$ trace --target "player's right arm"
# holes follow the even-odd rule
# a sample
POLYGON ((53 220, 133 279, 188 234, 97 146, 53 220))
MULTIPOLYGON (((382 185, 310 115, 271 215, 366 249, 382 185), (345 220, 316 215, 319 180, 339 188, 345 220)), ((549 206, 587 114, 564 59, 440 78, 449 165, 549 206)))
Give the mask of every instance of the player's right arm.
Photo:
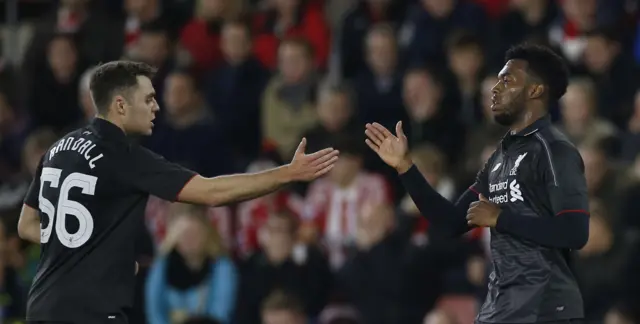
POLYGON ((18 222, 18 234, 21 239, 29 241, 33 243, 40 244, 40 228, 41 230, 40 221, 39 208, 40 184, 40 178, 42 171, 42 165, 43 159, 41 159, 38 166, 35 176, 31 183, 24 201, 21 213, 18 222))
POLYGON ((394 135, 383 126, 377 123, 366 124, 367 145, 380 156, 383 161, 397 170, 404 186, 423 216, 429 220, 436 232, 443 236, 458 236, 471 229, 467 224, 466 215, 470 203, 478 200, 478 195, 473 186, 464 192, 454 205, 432 188, 413 163, 409 155, 407 139, 402 129, 402 125, 399 121, 396 127, 396 135, 394 135))
POLYGON ((18 222, 18 234, 21 239, 32 242, 33 243, 40 244, 40 222, 39 211, 33 208, 26 204, 23 204, 22 210, 18 222))
POLYGON ((306 139, 302 139, 291 163, 259 173, 230 175, 210 178, 203 177, 178 165, 167 161, 161 157, 143 148, 139 148, 134 151, 132 172, 124 173, 123 181, 132 183, 137 188, 166 200, 214 206, 218 206, 251 199, 270 193, 294 181, 311 181, 329 172, 337 159, 338 151, 329 148, 310 154, 305 154, 306 139))

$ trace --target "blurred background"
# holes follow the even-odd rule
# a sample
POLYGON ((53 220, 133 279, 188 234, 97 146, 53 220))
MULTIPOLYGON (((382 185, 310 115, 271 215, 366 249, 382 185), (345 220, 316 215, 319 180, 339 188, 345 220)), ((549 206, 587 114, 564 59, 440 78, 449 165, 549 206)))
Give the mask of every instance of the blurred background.
POLYGON ((188 206, 150 198, 136 246, 140 268, 132 323, 329 324, 470 324, 484 298, 490 261, 487 251, 488 232, 476 229, 458 240, 444 239, 431 229, 402 188, 395 173, 363 146, 363 123, 377 121, 389 127, 403 119, 415 162, 430 183, 446 198, 453 199, 468 187, 506 130, 490 120, 490 92, 509 46, 525 41, 550 45, 565 57, 573 72, 567 94, 550 109, 554 122, 576 143, 583 157, 591 202, 591 228, 588 244, 574 256, 574 265, 582 290, 589 323, 623 324, 640 323, 640 73, 640 11, 636 0, 38 0, 0 0, 0 313, 4 323, 13 323, 24 317, 25 299, 38 260, 39 248, 20 240, 15 233, 21 203, 41 155, 63 134, 86 123, 95 113, 88 91, 92 67, 101 62, 120 59, 144 61, 160 69, 153 81, 161 107, 153 136, 140 140, 148 148, 205 176, 258 171, 287 162, 301 137, 307 136, 309 151, 332 145, 343 153, 331 174, 308 185, 295 185, 268 196, 232 206, 209 208, 188 206))

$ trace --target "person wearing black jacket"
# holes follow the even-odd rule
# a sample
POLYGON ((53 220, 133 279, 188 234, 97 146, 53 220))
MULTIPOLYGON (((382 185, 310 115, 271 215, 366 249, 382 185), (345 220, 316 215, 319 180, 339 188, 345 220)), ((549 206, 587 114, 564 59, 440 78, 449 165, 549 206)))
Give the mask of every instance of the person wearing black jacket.
POLYGON ((401 121, 396 126, 396 136, 378 123, 366 125, 367 144, 389 165, 397 170, 404 185, 423 215, 428 216, 434 230, 449 236, 459 235, 474 227, 489 227, 491 232, 492 267, 486 300, 480 311, 475 323, 575 323, 583 320, 583 300, 570 264, 572 251, 582 248, 587 243, 589 228, 588 201, 583 161, 575 147, 558 131, 552 126, 548 116, 548 106, 559 99, 566 91, 568 76, 567 68, 561 58, 548 48, 534 45, 518 45, 507 52, 505 66, 499 74, 499 80, 492 90, 492 109, 496 122, 511 128, 478 175, 475 183, 453 204, 438 194, 421 175, 410 159, 401 121))

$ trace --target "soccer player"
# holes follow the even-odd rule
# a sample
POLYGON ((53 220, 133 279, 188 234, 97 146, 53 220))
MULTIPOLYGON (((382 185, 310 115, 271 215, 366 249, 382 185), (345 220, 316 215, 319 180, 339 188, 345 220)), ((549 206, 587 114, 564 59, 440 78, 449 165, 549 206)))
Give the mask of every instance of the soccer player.
MULTIPOLYGON (((304 153, 306 142, 303 138, 290 164, 259 173, 205 178, 176 164, 171 163, 133 142, 131 136, 152 134, 154 116, 159 110, 151 80, 155 70, 146 64, 122 61, 107 63, 97 68, 91 79, 90 90, 99 115, 88 125, 64 136, 45 153, 24 202, 18 226, 19 235, 24 239, 41 244, 41 259, 28 297, 27 321, 31 323, 71 323, 75 324, 128 323, 127 314, 132 306, 135 264, 133 244, 136 228, 150 194, 168 200, 207 205, 221 205, 248 199, 269 193, 293 181, 309 181, 325 174, 334 166, 338 152, 330 148, 308 155, 304 153)), ((216 148, 203 147, 203 151, 216 148)))
POLYGON ((583 302, 575 277, 570 267, 570 252, 585 246, 588 236, 588 202, 583 162, 576 148, 552 126, 548 116, 548 107, 565 93, 568 81, 568 72, 563 60, 548 48, 531 45, 521 45, 510 49, 506 55, 506 64, 499 74, 499 80, 492 90, 492 109, 494 118, 497 122, 510 128, 482 170, 478 173, 476 181, 454 205, 438 194, 419 173, 408 156, 407 139, 399 122, 396 126, 396 136, 377 123, 366 125, 367 144, 389 165, 397 170, 405 187, 423 215, 431 221, 434 230, 449 236, 459 235, 474 227, 489 227, 491 234, 491 260, 493 269, 489 278, 487 297, 479 312, 476 323, 578 323, 583 317, 583 302))

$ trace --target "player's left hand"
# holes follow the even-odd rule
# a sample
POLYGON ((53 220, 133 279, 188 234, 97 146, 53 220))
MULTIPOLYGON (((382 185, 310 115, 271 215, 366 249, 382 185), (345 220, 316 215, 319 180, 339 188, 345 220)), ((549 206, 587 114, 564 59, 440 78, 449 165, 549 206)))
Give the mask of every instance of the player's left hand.
POLYGON ((497 222, 498 217, 501 211, 500 207, 490 201, 480 193, 478 201, 471 203, 467 213, 467 217, 468 225, 472 226, 483 227, 495 227, 497 222))
POLYGON ((339 152, 332 148, 328 148, 309 154, 305 154, 306 144, 307 143, 306 138, 303 138, 295 152, 294 156, 291 162, 288 166, 289 178, 294 181, 311 181, 329 172, 333 167, 338 158, 339 152))

